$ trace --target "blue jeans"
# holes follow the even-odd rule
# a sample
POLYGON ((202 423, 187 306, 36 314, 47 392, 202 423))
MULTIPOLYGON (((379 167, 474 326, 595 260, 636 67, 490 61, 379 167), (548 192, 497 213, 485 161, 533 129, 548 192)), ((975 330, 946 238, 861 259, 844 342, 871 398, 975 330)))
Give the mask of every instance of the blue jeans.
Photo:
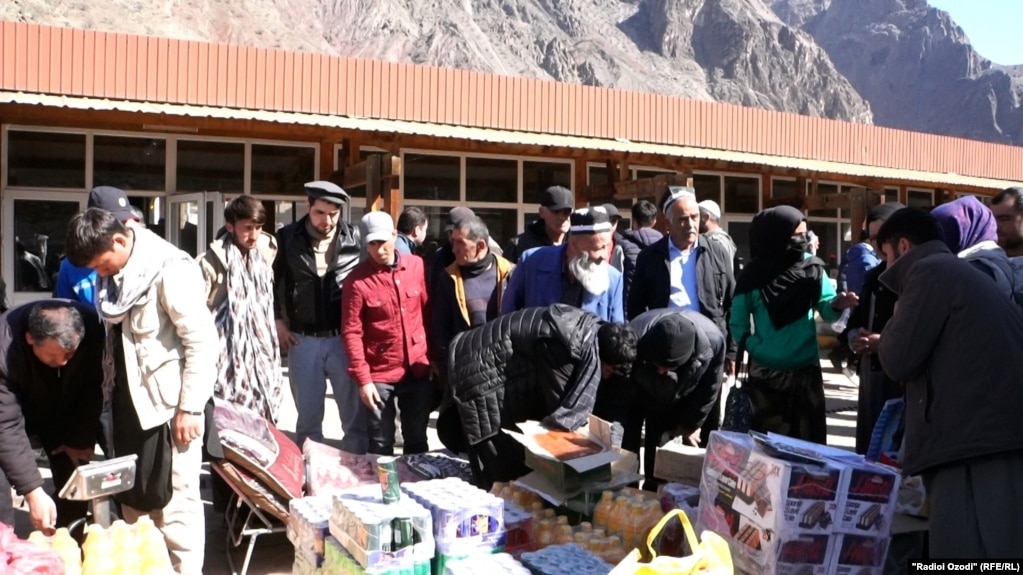
POLYGON ((369 453, 381 455, 393 455, 395 432, 396 407, 400 408, 401 423, 404 440, 403 454, 425 453, 429 449, 427 435, 429 417, 433 406, 434 386, 430 381, 406 377, 402 382, 395 384, 375 384, 384 406, 377 411, 366 410, 369 434, 369 453))
POLYGON ((366 411, 361 402, 357 386, 348 375, 348 357, 339 336, 319 338, 296 334, 297 343, 289 350, 289 380, 297 411, 296 439, 300 448, 306 438, 319 442, 323 441, 322 425, 325 409, 326 381, 329 377, 337 404, 344 434, 340 447, 345 451, 357 454, 366 454, 368 446, 366 411))

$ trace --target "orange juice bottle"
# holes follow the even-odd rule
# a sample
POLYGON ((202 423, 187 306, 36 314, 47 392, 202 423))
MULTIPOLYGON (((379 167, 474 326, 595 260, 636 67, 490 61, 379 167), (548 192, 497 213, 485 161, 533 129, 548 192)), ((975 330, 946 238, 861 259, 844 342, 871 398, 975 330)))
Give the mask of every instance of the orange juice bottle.
POLYGON ((611 536, 607 538, 607 543, 605 552, 603 559, 612 565, 616 565, 622 561, 628 553, 628 552, 623 545, 621 539, 617 536, 611 536))
POLYGON ((605 529, 600 528, 596 528, 591 531, 591 537, 603 538, 607 535, 605 529))
POLYGON ((559 524, 554 541, 555 545, 560 545, 574 542, 572 526, 565 524, 559 524))
POLYGON ((614 499, 612 491, 603 491, 600 500, 594 510, 593 519, 593 523, 596 527, 605 528, 606 529, 610 513, 614 505, 614 499))
POLYGON ((506 485, 506 482, 495 481, 492 486, 489 492, 494 495, 500 497, 506 485))
POLYGON ((593 530, 593 526, 591 522, 587 522, 583 521, 576 527, 579 532, 590 534, 593 530))
POLYGON ((607 529, 608 534, 622 535, 625 523, 629 510, 629 501, 627 497, 623 496, 619 496, 615 500, 614 506, 609 515, 607 529))
POLYGON ((567 516, 563 515, 558 515, 556 518, 556 522, 558 526, 567 526, 569 525, 568 518, 567 516))
POLYGON ((555 534, 554 530, 555 522, 550 519, 545 519, 540 522, 540 525, 536 532, 535 541, 535 546, 537 550, 552 545, 554 542, 555 534))
POLYGON ((635 502, 630 504, 628 513, 625 517, 623 524, 622 538, 626 546, 630 548, 639 547, 640 533, 645 523, 645 510, 642 503, 635 502))
POLYGON ((591 537, 586 548, 590 553, 597 557, 602 558, 606 552, 607 544, 606 539, 602 538, 591 537))

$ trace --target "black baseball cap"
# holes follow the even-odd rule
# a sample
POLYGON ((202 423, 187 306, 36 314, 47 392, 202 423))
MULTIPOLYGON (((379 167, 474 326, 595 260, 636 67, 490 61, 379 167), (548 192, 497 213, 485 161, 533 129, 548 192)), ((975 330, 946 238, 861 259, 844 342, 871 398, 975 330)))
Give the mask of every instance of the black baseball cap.
POLYGON ((574 209, 575 206, 574 197, 570 190, 562 186, 550 186, 542 193, 540 204, 545 207, 551 210, 556 211, 567 209, 574 209))
POLYGON ((109 212, 122 222, 139 219, 132 210, 132 207, 124 191, 118 188, 110 186, 99 186, 91 189, 87 203, 87 208, 98 208, 109 212))

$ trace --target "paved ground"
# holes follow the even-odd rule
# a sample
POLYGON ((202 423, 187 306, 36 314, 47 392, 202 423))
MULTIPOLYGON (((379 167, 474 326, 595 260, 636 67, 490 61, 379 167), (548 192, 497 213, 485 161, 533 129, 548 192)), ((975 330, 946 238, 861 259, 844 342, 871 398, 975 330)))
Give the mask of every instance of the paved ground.
MULTIPOLYGON (((823 366, 828 415, 829 445, 850 449, 854 446, 857 389, 855 383, 844 375, 832 369, 830 363, 825 360, 823 366)), ((227 554, 229 547, 239 569, 244 558, 245 543, 241 548, 231 548, 226 541, 227 534, 223 515, 213 511, 208 495, 204 493, 204 499, 207 503, 206 522, 207 543, 205 572, 214 575, 231 574, 227 559, 227 554)), ((290 573, 293 560, 293 550, 290 543, 283 534, 273 534, 260 537, 248 573, 252 575, 282 575, 290 573)), ((336 445, 342 434, 337 409, 332 397, 328 397, 324 429, 328 442, 336 445)), ((296 415, 290 393, 286 392, 281 417, 281 429, 290 432, 294 430, 296 415)), ((23 538, 30 530, 27 519, 27 511, 18 510, 17 530, 23 538)), ((431 449, 441 447, 431 423, 429 437, 431 449)), ((45 464, 45 458, 40 463, 45 464)))

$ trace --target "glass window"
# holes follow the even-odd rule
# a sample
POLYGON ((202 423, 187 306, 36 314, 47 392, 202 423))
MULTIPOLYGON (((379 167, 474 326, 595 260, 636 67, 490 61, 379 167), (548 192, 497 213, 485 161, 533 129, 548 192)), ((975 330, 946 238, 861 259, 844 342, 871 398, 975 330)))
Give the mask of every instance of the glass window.
POLYGON ((758 212, 760 203, 759 178, 724 176, 724 203, 722 210, 728 213, 742 213, 753 214, 758 212))
MULTIPOLYGON (((818 195, 821 196, 829 195, 838 193, 839 189, 839 186, 832 184, 828 184, 818 183, 817 190, 818 195)), ((817 209, 815 210, 808 210, 808 214, 811 216, 828 217, 838 217, 838 209, 817 209)), ((808 191, 807 196, 811 196, 812 186, 812 182, 808 182, 808 191)))
POLYGON ((927 190, 909 190, 907 193, 907 205, 910 207, 915 207, 923 209, 931 209, 934 205, 934 196, 933 191, 927 190))
POLYGON ((693 183, 698 201, 710 200, 721 203, 721 177, 717 175, 695 174, 693 177, 693 183))
POLYGON ((651 170, 636 169, 634 172, 634 179, 642 179, 653 178, 657 176, 669 174, 675 174, 676 172, 669 170, 651 170))
POLYGON ((84 134, 74 134, 20 131, 12 130, 8 132, 7 165, 7 184, 11 186, 71 188, 85 188, 85 174, 86 138, 84 134))
POLYGON ((896 188, 885 188, 884 193, 885 202, 888 203, 899 202, 899 190, 896 188))
POLYGON ((176 169, 177 191, 219 191, 225 193, 241 193, 244 189, 244 169, 245 153, 244 144, 202 141, 179 140, 177 144, 177 164, 176 169))
POLYGON ((460 201, 460 178, 461 160, 457 157, 415 154, 405 154, 402 168, 404 172, 404 199, 445 200, 455 202, 460 201))
POLYGON ((609 183, 606 166, 588 166, 588 185, 592 186, 601 185, 605 185, 609 183))
MULTIPOLYGON (((142 215, 142 222, 148 227, 154 226, 158 219, 158 215, 160 211, 160 207, 161 197, 128 196, 129 203, 142 215)), ((158 235, 162 236, 162 232, 158 235)))
POLYGON ((737 246, 737 253, 740 259, 740 264, 744 264, 749 262, 751 258, 749 236, 750 222, 736 221, 728 221, 726 224, 726 230, 737 246))
POLYGON ((317 150, 313 147, 257 144, 253 144, 251 148, 252 158, 251 188, 253 193, 278 194, 293 193, 302 193, 305 183, 316 179, 315 164, 317 150))
POLYGON ((513 203, 517 202, 517 178, 518 161, 514 160, 468 157, 466 161, 466 201, 501 202, 513 203))
POLYGON ((265 209, 267 221, 264 225, 264 230, 274 234, 281 228, 302 218, 308 211, 308 202, 304 198, 300 200, 261 200, 265 209))
POLYGON ((518 215, 517 210, 511 209, 504 209, 473 206, 473 210, 477 216, 481 218, 487 225, 490 235, 499 245, 504 246, 508 240, 518 234, 518 215))
POLYGON ((799 194, 799 189, 796 181, 790 180, 772 179, 771 198, 784 198, 797 197, 799 194))
POLYGON ((523 161, 523 202, 528 205, 538 205, 543 191, 550 186, 558 185, 571 189, 571 164, 563 163, 523 161))
POLYGON ((93 186, 110 185, 126 190, 146 190, 163 191, 166 186, 166 140, 159 138, 149 138, 106 136, 96 135, 94 139, 93 186))
POLYGON ((832 222, 808 221, 808 228, 817 235, 819 242, 819 247, 816 255, 825 262, 828 272, 836 270, 840 259, 840 254, 841 246, 838 241, 838 223, 832 222))
POLYGON ((198 226, 200 205, 197 201, 173 200, 169 203, 169 230, 168 241, 194 257, 198 255, 199 237, 199 230, 198 226))
POLYGON ((52 292, 64 250, 67 228, 70 218, 80 211, 80 203, 76 201, 51 201, 35 200, 13 200, 13 210, 15 250, 14 271, 14 291, 25 292, 52 292))

